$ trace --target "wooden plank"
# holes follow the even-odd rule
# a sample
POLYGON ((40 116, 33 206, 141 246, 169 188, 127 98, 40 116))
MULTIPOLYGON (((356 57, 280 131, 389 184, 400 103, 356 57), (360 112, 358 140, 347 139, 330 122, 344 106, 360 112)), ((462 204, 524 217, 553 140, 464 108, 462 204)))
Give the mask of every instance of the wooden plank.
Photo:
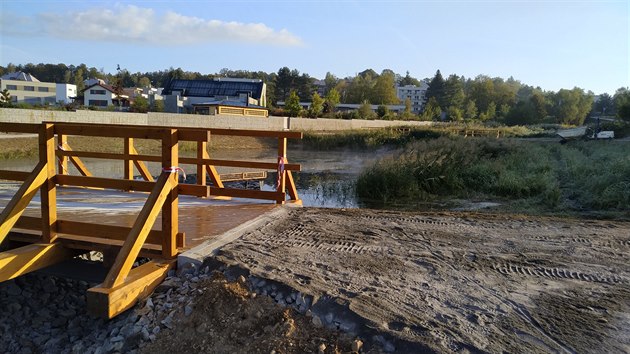
POLYGON ((106 159, 117 160, 127 160, 142 161, 161 162, 161 156, 148 155, 116 153, 100 152, 76 151, 58 151, 57 154, 59 156, 72 156, 90 158, 106 159))
POLYGON ((40 189, 41 212, 42 218, 42 240, 49 243, 53 242, 56 236, 55 228, 55 224, 57 217, 56 189, 55 178, 56 173, 55 166, 56 165, 55 154, 56 149, 54 137, 54 125, 49 123, 45 123, 40 126, 39 141, 39 159, 46 173, 46 178, 40 189))
MULTIPOLYGON (((278 138, 278 153, 277 176, 277 191, 280 193, 285 193, 286 189, 286 166, 288 162, 286 158, 287 150, 287 138, 278 138)), ((283 204, 284 200, 276 202, 279 204, 283 204)))
POLYGON ((69 135, 104 137, 132 138, 143 139, 160 139, 168 129, 162 127, 140 126, 107 125, 91 124, 63 123, 58 122, 54 124, 54 133, 58 134, 69 135), (103 129, 105 125, 108 129, 103 129))
MULTIPOLYGON (((133 167, 134 165, 132 160, 128 159, 124 159, 123 167, 124 171, 123 178, 127 180, 133 180, 134 171, 133 167)), ((133 138, 123 138, 123 153, 127 156, 132 154, 133 144, 133 138)))
POLYGON ((268 191, 252 190, 229 188, 219 188, 210 186, 210 196, 224 196, 231 197, 252 199, 271 200, 273 201, 284 200, 286 194, 275 191, 268 191))
MULTIPOLYGON (((251 161, 233 160, 211 159, 206 158, 202 159, 181 157, 179 160, 181 164, 199 164, 219 166, 251 168, 255 169, 276 170, 278 165, 277 166, 277 162, 261 162, 251 161)), ((301 171, 301 164, 285 164, 285 170, 297 171, 301 171)))
POLYGON ((124 190, 132 190, 136 191, 149 192, 153 189, 155 182, 151 182, 134 180, 126 180, 109 178, 66 175, 56 175, 56 181, 59 185, 66 186, 88 187, 124 190))
POLYGON ((87 168, 85 164, 74 154, 72 154, 73 152, 72 148, 67 144, 63 145, 65 146, 58 147, 60 151, 65 153, 69 153, 69 155, 62 154, 59 156, 68 156, 69 159, 72 164, 76 167, 80 174, 87 177, 92 176, 92 174, 87 168))
POLYGON ((35 134, 39 133, 40 128, 40 124, 22 123, 10 123, 0 122, 0 132, 23 133, 30 133, 35 134))
POLYGON ((255 137, 264 137, 287 138, 293 138, 302 139, 303 137, 303 132, 287 131, 276 131, 254 130, 225 129, 210 128, 210 132, 214 135, 246 136, 255 137))
POLYGON ((40 162, 31 173, 6 206, 0 215, 0 243, 1 243, 18 220, 31 200, 46 180, 47 174, 46 165, 40 162))
POLYGON ((178 128, 178 140, 181 141, 209 142, 211 133, 209 130, 203 128, 197 129, 192 129, 178 128))
POLYGON ((171 173, 162 173, 160 176, 134 224, 131 231, 118 255, 103 284, 106 287, 114 287, 123 283, 137 257, 139 252, 147 237, 162 207, 167 199, 170 195, 174 186, 172 183, 173 179, 171 173))
POLYGON ((287 181, 287 187, 289 196, 292 201, 296 201, 300 200, 298 196, 298 194, 294 179, 293 178, 291 171, 287 171, 286 173, 287 181))
MULTIPOLYGON (((206 185, 206 174, 207 168, 202 164, 197 164, 197 184, 204 186, 206 185)), ((208 154, 207 151, 207 141, 198 141, 197 144, 197 158, 202 159, 206 158, 208 154)))
MULTIPOLYGON (((134 159, 133 162, 136 167, 141 175, 145 180, 146 181, 151 181, 149 182, 155 181, 153 177, 146 166, 143 161, 134 159)), ((136 149, 132 145, 131 150, 131 154, 134 155, 138 155, 138 153, 136 149)))
MULTIPOLYGON (((175 257, 177 253, 176 242, 178 231, 178 171, 170 174, 171 183, 173 186, 164 203, 162 210, 162 229, 165 234, 163 238, 162 252, 164 257, 175 257)), ((172 128, 168 134, 163 137, 162 142, 162 169, 177 168, 179 165, 178 154, 179 156, 178 134, 178 130, 172 128)))
POLYGON ((110 319, 114 317, 135 305, 138 301, 146 297, 151 294, 167 275, 169 270, 175 268, 176 260, 170 260, 166 261, 153 261, 146 263, 131 270, 124 282, 113 287, 110 287, 102 284, 87 290, 87 301, 88 311, 103 318, 110 319))
MULTIPOLYGON (((214 165, 210 164, 205 164, 206 168, 207 171, 214 186, 220 188, 224 188, 223 182, 214 165)), ((208 152, 204 150, 203 157, 203 159, 210 159, 208 152)))
MULTIPOLYGON (((68 157, 66 156, 61 156, 57 155, 58 161, 58 166, 59 174, 69 174, 68 165, 68 157)), ((68 144, 68 140, 66 135, 61 134, 57 136, 57 144, 59 149, 65 149, 68 144)))
POLYGON ((77 255, 77 252, 66 248, 62 245, 58 243, 47 244, 38 243, 21 247, 0 253, 0 282, 8 280, 71 258, 77 255))
POLYGON ((0 179, 3 180, 20 181, 24 181, 31 173, 32 172, 16 171, 4 170, 0 170, 0 179))

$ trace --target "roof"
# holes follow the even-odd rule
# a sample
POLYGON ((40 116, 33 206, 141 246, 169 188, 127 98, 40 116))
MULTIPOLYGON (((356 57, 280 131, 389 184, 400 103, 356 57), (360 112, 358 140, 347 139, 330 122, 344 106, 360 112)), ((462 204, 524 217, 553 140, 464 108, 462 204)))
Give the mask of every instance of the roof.
POLYGON ((113 93, 114 93, 114 89, 112 86, 100 83, 96 83, 92 85, 85 88, 82 92, 84 92, 96 86, 99 86, 113 93))
POLYGON ((239 96, 241 94, 246 94, 255 99, 261 99, 264 83, 260 80, 237 79, 223 78, 218 79, 204 80, 192 80, 174 79, 170 81, 162 91, 162 95, 170 95, 177 91, 181 91, 183 96, 192 97, 214 97, 218 96, 229 97, 239 96))
POLYGON ((195 106, 221 106, 242 107, 258 109, 266 109, 268 108, 262 106, 249 104, 249 106, 246 102, 231 100, 212 100, 204 102, 200 103, 196 103, 192 105, 195 106))
POLYGON ((39 80, 30 74, 22 72, 12 72, 14 73, 9 73, 2 76, 1 79, 6 80, 31 81, 29 82, 40 82, 40 80, 39 80))

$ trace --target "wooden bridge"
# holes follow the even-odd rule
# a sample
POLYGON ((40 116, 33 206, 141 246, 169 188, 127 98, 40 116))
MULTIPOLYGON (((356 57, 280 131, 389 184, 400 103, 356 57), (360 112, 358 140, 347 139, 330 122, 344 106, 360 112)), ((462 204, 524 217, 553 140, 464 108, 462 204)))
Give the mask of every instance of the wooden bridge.
POLYGON ((271 201, 277 204, 292 203, 301 204, 291 171, 300 171, 300 164, 290 164, 287 159, 287 138, 303 138, 300 132, 186 128, 150 126, 104 125, 65 123, 22 124, 18 123, 0 123, 0 132, 38 134, 39 161, 31 172, 0 170, 0 179, 24 182, 0 214, 0 245, 6 250, 0 253, 0 281, 5 281, 91 251, 116 250, 115 257, 103 283, 88 290, 87 299, 89 311, 107 318, 112 318, 132 306, 141 298, 150 294, 176 264, 176 255, 188 247, 184 233, 179 231, 179 195, 207 198, 243 198, 271 201), (58 211, 57 190, 68 187, 144 192, 148 193, 145 203, 131 227, 107 224, 99 217, 89 223, 63 219, 58 211), (206 146, 213 135, 277 138, 278 160, 271 162, 210 159, 206 146), (269 191, 226 188, 215 166, 224 166, 277 171, 277 189, 269 191), (124 139, 122 153, 110 153, 72 150, 68 136, 108 137, 124 139), (93 176, 82 158, 120 160, 124 165, 124 176, 120 179, 93 176), (134 146, 134 139, 151 139, 161 142, 161 155, 157 156, 139 153, 134 146), (195 165, 197 174, 196 184, 179 184, 180 164, 195 165), (25 215, 24 210, 39 191, 42 212, 39 217, 25 215), (185 141, 196 142, 196 157, 180 157, 178 143, 185 141), (161 171, 155 180, 144 162, 161 162, 161 171), (150 261, 134 268, 134 263, 139 256, 150 258, 150 261), (69 162, 77 169, 78 175, 68 174, 69 162), (161 230, 153 229, 154 224, 161 215, 161 230), (134 166, 142 177, 142 181, 134 179, 134 166), (206 186, 207 176, 212 183, 206 186))

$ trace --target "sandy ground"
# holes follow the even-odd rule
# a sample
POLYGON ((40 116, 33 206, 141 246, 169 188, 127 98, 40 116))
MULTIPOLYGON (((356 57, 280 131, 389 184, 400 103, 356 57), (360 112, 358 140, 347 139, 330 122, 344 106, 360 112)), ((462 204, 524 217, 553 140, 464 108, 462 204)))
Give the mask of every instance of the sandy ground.
POLYGON ((397 351, 430 352, 610 353, 630 352, 630 223, 620 222, 537 218, 533 217, 460 213, 423 214, 384 211, 303 208, 288 209, 286 217, 271 222, 225 247, 217 258, 224 263, 246 268, 254 275, 279 282, 320 299, 333 299, 338 306, 346 307, 362 326, 390 336, 397 351))

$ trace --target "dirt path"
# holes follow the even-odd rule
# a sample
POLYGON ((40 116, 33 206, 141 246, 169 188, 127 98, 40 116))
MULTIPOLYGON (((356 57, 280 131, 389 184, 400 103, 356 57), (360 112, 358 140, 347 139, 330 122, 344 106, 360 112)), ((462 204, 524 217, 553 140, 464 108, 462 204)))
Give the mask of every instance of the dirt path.
POLYGON ((425 214, 363 210, 344 210, 304 208, 287 210, 287 218, 273 222, 227 246, 218 257, 222 262, 246 268, 254 275, 279 282, 315 297, 321 306, 313 305, 313 313, 330 324, 358 333, 370 327, 390 337, 390 348, 404 351, 535 352, 579 353, 586 352, 630 352, 630 223, 601 221, 553 219, 459 213, 425 214))

